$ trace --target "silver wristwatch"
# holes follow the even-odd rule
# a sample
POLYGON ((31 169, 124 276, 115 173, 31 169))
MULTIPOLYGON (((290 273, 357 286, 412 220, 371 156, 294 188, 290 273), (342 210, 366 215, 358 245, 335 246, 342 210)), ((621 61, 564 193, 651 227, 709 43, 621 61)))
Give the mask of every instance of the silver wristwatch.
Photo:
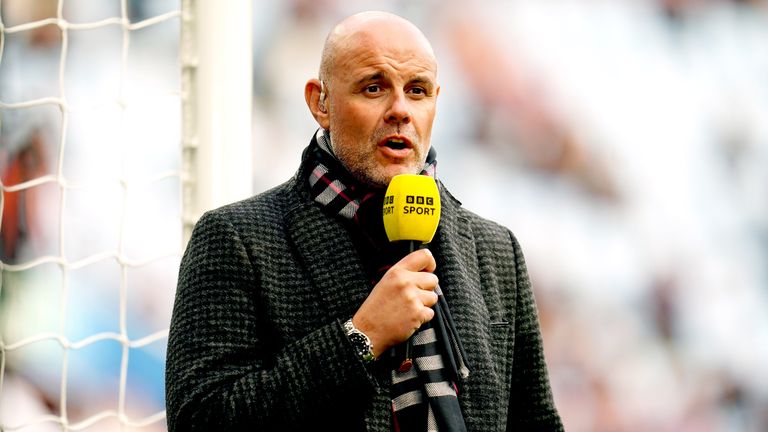
POLYGON ((366 363, 373 361, 375 358, 373 354, 373 346, 368 336, 356 328, 353 324, 351 318, 344 323, 344 329, 347 336, 352 344, 353 347, 362 360, 366 363))

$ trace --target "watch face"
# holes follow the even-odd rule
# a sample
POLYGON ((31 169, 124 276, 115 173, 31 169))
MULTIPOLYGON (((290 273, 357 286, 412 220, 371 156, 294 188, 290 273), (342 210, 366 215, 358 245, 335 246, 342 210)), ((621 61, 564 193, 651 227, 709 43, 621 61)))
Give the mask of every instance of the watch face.
POLYGON ((357 352, 362 356, 369 354, 368 342, 366 339, 366 337, 358 333, 353 333, 349 335, 349 338, 357 352))

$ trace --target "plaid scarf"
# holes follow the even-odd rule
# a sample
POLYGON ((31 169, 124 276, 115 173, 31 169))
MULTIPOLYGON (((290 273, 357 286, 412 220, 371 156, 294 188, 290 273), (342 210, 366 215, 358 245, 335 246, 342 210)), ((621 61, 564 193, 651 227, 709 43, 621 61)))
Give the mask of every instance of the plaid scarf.
MULTIPOLYGON (((457 398, 459 377, 466 378, 470 373, 465 361, 466 356, 457 333, 446 302, 439 285, 435 290, 438 295, 438 303, 434 306, 435 316, 412 335, 410 340, 389 350, 390 360, 413 360, 412 367, 404 361, 391 370, 392 382, 391 388, 393 419, 393 430, 404 432, 417 431, 442 432, 467 431, 457 398)), ((317 131, 314 142, 305 150, 303 164, 307 165, 311 197, 328 213, 353 222, 357 226, 361 227, 360 212, 361 206, 374 202, 376 196, 382 193, 370 190, 356 181, 336 157, 333 152, 328 131, 321 128, 317 131)), ((436 151, 430 148, 422 174, 435 177, 436 165, 436 151)), ((379 257, 375 259, 389 261, 376 266, 376 282, 396 260, 392 257, 379 257)))
MULTIPOLYGON (((336 157, 332 149, 329 132, 320 127, 315 136, 316 146, 311 145, 307 149, 304 158, 310 160, 312 164, 309 178, 310 192, 314 200, 318 203, 328 212, 359 223, 357 212, 361 204, 373 197, 376 193, 365 188, 356 181, 336 157)), ((427 160, 421 174, 435 177, 436 167, 435 150, 431 147, 427 156, 427 160)))

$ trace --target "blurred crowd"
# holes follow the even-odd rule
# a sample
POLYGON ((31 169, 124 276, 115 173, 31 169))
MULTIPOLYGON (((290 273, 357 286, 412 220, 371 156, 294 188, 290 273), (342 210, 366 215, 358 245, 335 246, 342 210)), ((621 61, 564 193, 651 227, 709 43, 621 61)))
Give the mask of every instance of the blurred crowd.
MULTIPOLYGON (((768 208, 768 2, 755 0, 563 0, 393 1, 292 0, 254 2, 253 189, 262 191, 291 177, 316 126, 303 103, 303 83, 316 74, 325 34, 339 18, 364 9, 386 9, 407 17, 424 30, 436 49, 442 87, 432 141, 438 152, 438 175, 467 208, 509 226, 523 245, 538 304, 555 401, 568 431, 731 431, 768 431, 768 208)), ((19 264, 44 255, 65 256, 71 263, 107 249, 145 260, 163 250, 180 252, 178 179, 124 188, 121 180, 142 178, 179 165, 179 98, 166 96, 178 88, 178 21, 132 34, 126 79, 120 88, 121 30, 72 37, 63 86, 72 109, 65 125, 56 106, 0 110, 0 173, 6 186, 62 171, 69 182, 86 185, 65 191, 53 182, 4 195, 0 251, 3 263, 19 264)), ((44 331, 61 332, 74 341, 102 331, 118 331, 120 286, 128 287, 128 332, 132 340, 168 326, 178 260, 176 256, 146 266, 122 267, 113 259, 65 272, 55 264, 2 274, 0 328, 5 345, 44 331)), ((5 353, 5 372, 0 391, 0 425, 18 425, 41 413, 61 413, 62 348, 51 340, 5 353)), ((0 65, 0 102, 12 102, 59 95, 61 36, 56 26, 7 35, 0 65)), ((117 406, 121 346, 113 341, 69 352, 67 410, 73 422, 117 406)), ((126 409, 129 418, 140 418, 162 410, 163 340, 141 350, 130 349, 126 409)), ((5 27, 54 14, 57 1, 3 1, 1 13, 5 27)), ((64 0, 68 19, 82 23, 120 14, 118 3, 84 7, 83 1, 64 0)), ((132 22, 179 7, 177 1, 128 1, 132 22)), ((164 429, 161 421, 141 430, 164 429)), ((92 430, 107 430, 103 421, 92 430)))

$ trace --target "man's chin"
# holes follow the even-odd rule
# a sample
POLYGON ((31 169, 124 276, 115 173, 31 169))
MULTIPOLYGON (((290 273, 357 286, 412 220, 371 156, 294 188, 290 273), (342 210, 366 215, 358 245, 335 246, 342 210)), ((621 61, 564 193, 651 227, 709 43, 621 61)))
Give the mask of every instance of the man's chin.
POLYGON ((388 186, 391 181, 393 177, 403 174, 419 174, 421 171, 421 167, 418 167, 406 165, 391 165, 380 170, 380 175, 377 177, 381 180, 380 183, 384 185, 384 187, 388 186))
POLYGON ((377 169, 361 172, 353 173, 358 180, 375 189, 383 189, 387 187, 391 181, 391 179, 397 175, 404 174, 415 174, 419 171, 414 172, 414 170, 408 169, 405 167, 397 167, 397 169, 392 169, 393 167, 389 167, 386 169, 377 169))
POLYGON ((396 163, 390 160, 381 161, 379 160, 368 160, 368 163, 362 163, 345 165, 356 179, 370 187, 379 189, 388 187, 391 180, 394 176, 402 174, 419 174, 423 166, 423 162, 405 161, 401 163, 396 163), (350 165, 357 168, 358 169, 351 169, 350 165))

